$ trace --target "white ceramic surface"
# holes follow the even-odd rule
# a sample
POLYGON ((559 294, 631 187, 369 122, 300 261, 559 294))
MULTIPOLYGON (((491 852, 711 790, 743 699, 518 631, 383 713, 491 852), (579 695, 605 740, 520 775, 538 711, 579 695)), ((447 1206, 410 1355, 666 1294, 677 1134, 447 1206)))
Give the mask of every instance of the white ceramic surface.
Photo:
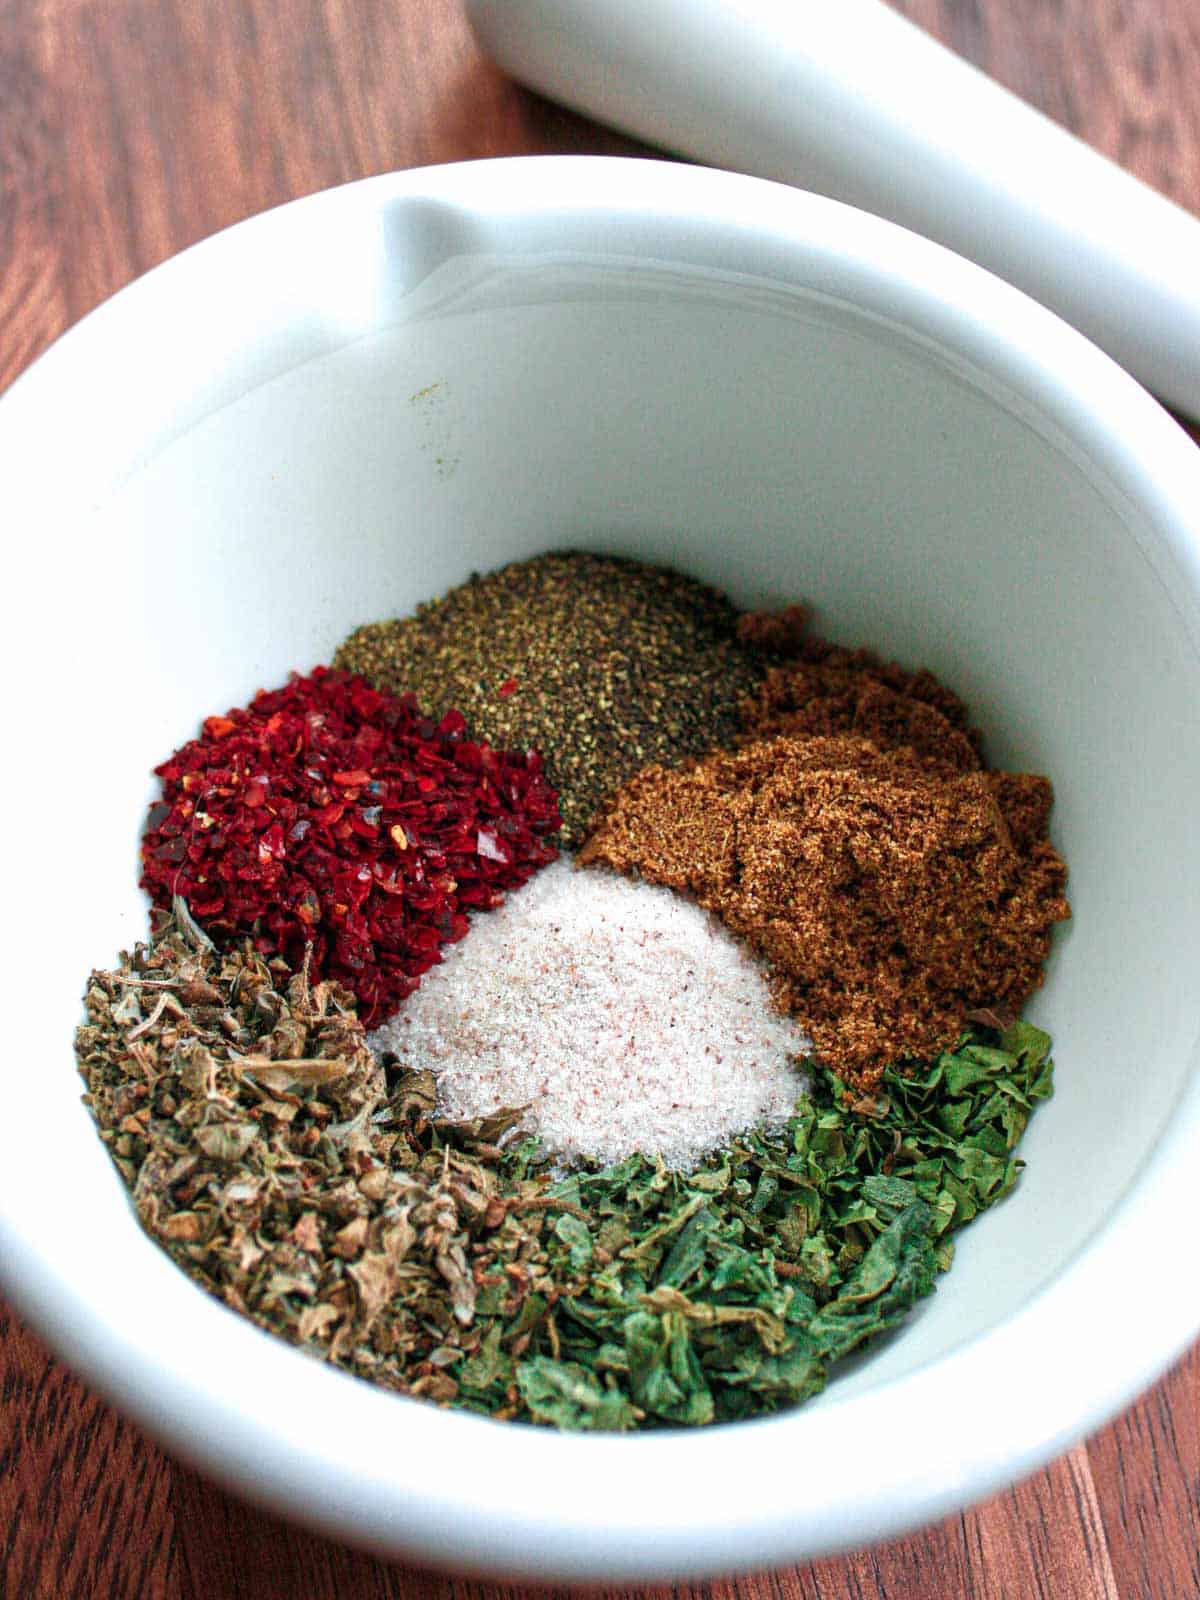
POLYGON ((1200 417, 1200 222, 939 44, 883 0, 837 0, 836 4, 798 4, 795 0, 584 0, 466 0, 468 14, 483 45, 506 70, 544 93, 667 149, 713 164, 792 183, 862 207, 949 246, 1028 292, 1086 333, 1159 395, 1192 417, 1200 417))
POLYGON ((1200 472, 1195 449, 1132 380, 1061 322, 976 268, 886 223, 771 183, 671 165, 586 159, 504 161, 396 174, 311 198, 236 227, 159 268, 73 329, 0 402, 0 464, 11 543, 19 552, 4 640, 9 680, 6 902, 17 930, 10 982, 39 1002, 9 1055, 0 1136, 0 1276, 19 1309, 79 1371, 176 1450, 237 1489, 334 1534, 420 1561, 553 1578, 629 1579, 775 1563, 881 1537, 985 1495, 1097 1425, 1155 1376, 1200 1328, 1200 1289, 1180 1243, 1200 1151, 1200 841, 1200 472), (1031 1126, 1020 1191, 964 1236, 956 1269, 905 1330, 801 1413, 733 1428, 629 1438, 574 1438, 457 1415, 377 1392, 280 1345, 201 1294, 142 1235, 80 1101, 70 1044, 84 975, 144 932, 135 848, 152 766, 213 712, 324 658, 355 623, 404 610, 480 568, 568 544, 668 560, 752 603, 808 598, 824 631, 930 667, 968 698, 996 763, 1052 773, 1076 913, 1032 1014, 1055 1034, 1060 1090, 1031 1126))

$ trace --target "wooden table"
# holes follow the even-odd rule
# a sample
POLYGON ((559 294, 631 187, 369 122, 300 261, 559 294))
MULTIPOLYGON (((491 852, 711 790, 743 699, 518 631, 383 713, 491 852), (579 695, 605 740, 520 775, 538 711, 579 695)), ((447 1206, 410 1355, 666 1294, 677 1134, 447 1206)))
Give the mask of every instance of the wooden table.
MULTIPOLYGON (((250 213, 331 184, 415 164, 524 152, 638 152, 638 147, 514 87, 479 56, 454 0, 0 0, 0 389, 94 304, 169 254, 250 213)), ((0 1600, 276 1596, 483 1600, 516 1591, 387 1567, 249 1509, 178 1465, 83 1386, 0 1304, 0 1600)), ((1022 1600, 1126 1600, 1200 1595, 1200 1347, 1115 1424, 1013 1491, 911 1538, 801 1569, 672 1590, 682 1597, 1022 1600)), ((1001 80, 1191 209, 1200 212, 1200 10, 1192 0, 906 0, 901 9, 1001 80)))

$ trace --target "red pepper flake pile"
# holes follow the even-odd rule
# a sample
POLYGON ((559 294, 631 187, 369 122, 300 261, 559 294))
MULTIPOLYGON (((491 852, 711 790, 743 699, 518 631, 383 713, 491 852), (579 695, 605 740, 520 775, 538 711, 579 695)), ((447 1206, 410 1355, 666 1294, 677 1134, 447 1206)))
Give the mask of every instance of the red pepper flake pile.
POLYGON ((249 707, 206 719, 202 734, 154 770, 163 780, 163 798, 150 809, 142 845, 142 886, 162 910, 178 895, 218 943, 250 932, 262 954, 280 954, 295 968, 311 950, 311 973, 340 981, 355 994, 365 1026, 374 1027, 391 1015, 440 957, 441 948, 467 933, 467 911, 494 907, 558 854, 547 838, 561 826, 556 799, 537 752, 502 752, 466 737, 465 718, 453 709, 436 722, 421 713, 414 698, 377 692, 360 677, 320 667, 280 689, 258 694, 249 707))

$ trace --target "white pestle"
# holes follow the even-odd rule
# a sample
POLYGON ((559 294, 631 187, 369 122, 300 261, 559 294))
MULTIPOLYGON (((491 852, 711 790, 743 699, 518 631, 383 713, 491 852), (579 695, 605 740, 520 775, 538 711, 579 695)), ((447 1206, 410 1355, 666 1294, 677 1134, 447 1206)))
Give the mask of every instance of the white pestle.
POLYGON ((878 0, 465 0, 479 42, 507 72, 545 94, 659 146, 716 165, 795 184, 871 211, 946 245, 1029 293, 1085 333, 1165 402, 1200 419, 1200 222, 986 77, 878 0))

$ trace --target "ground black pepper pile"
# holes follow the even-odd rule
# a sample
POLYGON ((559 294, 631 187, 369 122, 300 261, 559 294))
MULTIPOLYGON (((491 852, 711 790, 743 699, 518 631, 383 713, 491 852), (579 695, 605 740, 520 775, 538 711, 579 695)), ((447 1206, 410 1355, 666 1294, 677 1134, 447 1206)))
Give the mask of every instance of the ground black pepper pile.
POLYGON ((478 736, 504 748, 537 747, 545 756, 547 778, 558 792, 565 844, 577 844, 601 801, 651 762, 669 766, 735 739, 740 704, 764 676, 761 657, 736 638, 737 613, 724 596, 677 572, 619 559, 574 552, 545 555, 472 580, 437 601, 421 606, 412 617, 368 625, 356 631, 337 652, 335 666, 361 674, 380 689, 412 694, 435 717, 456 706, 478 736))

